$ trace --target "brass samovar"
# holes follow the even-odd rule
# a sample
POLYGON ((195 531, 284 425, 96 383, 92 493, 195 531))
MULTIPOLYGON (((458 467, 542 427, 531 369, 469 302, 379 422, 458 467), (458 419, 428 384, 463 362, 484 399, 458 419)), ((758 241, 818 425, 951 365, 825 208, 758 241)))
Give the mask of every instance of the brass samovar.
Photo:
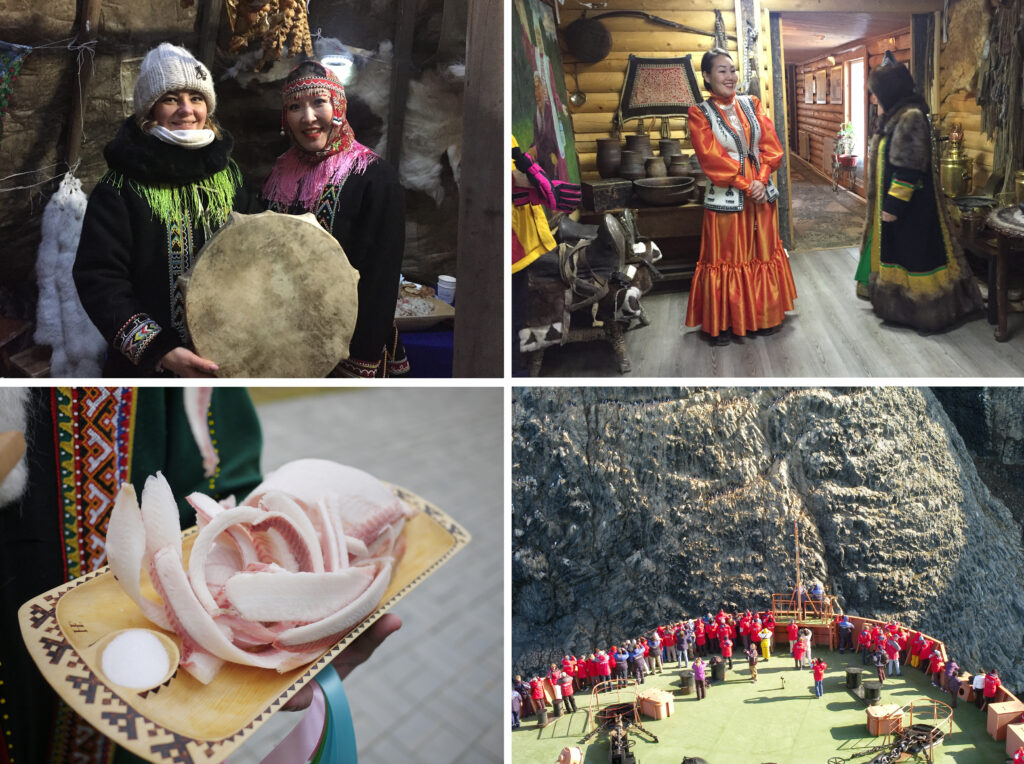
POLYGON ((973 159, 968 157, 963 147, 963 129, 961 123, 957 122, 953 124, 949 137, 947 148, 939 164, 939 172, 941 188, 946 195, 953 198, 970 194, 973 189, 973 159))

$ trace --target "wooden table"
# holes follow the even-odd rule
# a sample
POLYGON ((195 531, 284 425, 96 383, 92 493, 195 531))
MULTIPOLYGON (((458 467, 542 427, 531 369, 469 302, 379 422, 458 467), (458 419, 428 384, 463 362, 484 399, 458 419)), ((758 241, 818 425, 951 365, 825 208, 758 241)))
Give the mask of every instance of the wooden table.
MULTIPOLYGON (((1010 259, 1024 252, 1024 223, 1015 222, 1017 217, 1024 217, 1015 206, 1000 208, 992 211, 986 220, 987 226, 996 233, 997 243, 995 254, 995 263, 994 284, 990 281, 990 292, 995 289, 997 315, 995 339, 1000 342, 1006 342, 1009 338, 1007 323, 1008 297, 1008 275, 1010 259)), ((990 275, 993 273, 990 259, 990 275)), ((992 302, 990 293, 989 303, 992 302)))
MULTIPOLYGON (((699 257, 703 212, 703 204, 689 203, 684 205, 656 206, 642 206, 630 207, 635 211, 638 234, 653 240, 662 251, 663 259, 654 265, 665 277, 655 284, 655 288, 684 289, 688 280, 692 277, 699 257)), ((585 223, 599 223, 604 213, 584 212, 579 220, 585 223)), ((606 210, 614 213, 622 210, 606 210)))

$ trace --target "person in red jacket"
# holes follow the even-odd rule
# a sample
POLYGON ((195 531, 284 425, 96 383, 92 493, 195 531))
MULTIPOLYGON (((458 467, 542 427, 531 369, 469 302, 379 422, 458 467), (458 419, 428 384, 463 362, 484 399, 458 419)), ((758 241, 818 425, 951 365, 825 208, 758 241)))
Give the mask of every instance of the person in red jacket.
POLYGON ((799 628, 795 621, 791 619, 787 627, 787 635, 791 650, 797 641, 798 637, 799 628))
POLYGON ((985 711, 990 703, 994 700, 998 689, 1001 685, 1001 681, 998 675, 998 671, 994 667, 985 677, 984 683, 983 700, 981 710, 985 711))
POLYGON ((733 649, 733 642, 726 634, 720 641, 720 649, 723 660, 728 661, 728 667, 731 671, 733 667, 732 661, 733 649))
POLYGON ((1020 746, 1014 754, 1013 759, 1013 764, 1024 764, 1024 746, 1020 746))
POLYGON ((666 660, 670 662, 677 659, 677 640, 673 629, 666 629, 662 635, 662 643, 665 649, 666 656, 666 660))
POLYGON ((577 672, 576 669, 577 663, 575 656, 565 655, 562 660, 561 664, 562 668, 562 672, 566 674, 575 682, 577 672))
POLYGON ((581 690, 585 688, 589 683, 590 667, 590 663, 586 655, 581 655, 576 665, 576 669, 575 682, 577 689, 581 690))
POLYGON ((871 639, 869 630, 866 627, 862 627, 858 635, 858 649, 860 650, 862 658, 862 665, 868 665, 871 651, 871 639))
POLYGON ((826 669, 827 669, 827 665, 820 657, 815 659, 812 669, 814 678, 815 690, 817 698, 820 699, 823 694, 823 681, 826 669))
POLYGON ((804 644, 802 640, 798 640, 793 644, 792 653, 795 663, 795 669, 799 670, 801 667, 804 655, 804 644))
POLYGON ((540 678, 535 676, 530 681, 530 687, 532 707, 533 712, 536 713, 545 708, 546 704, 543 688, 540 678))
POLYGON ((740 619, 737 626, 737 632, 740 638, 744 652, 749 646, 749 631, 751 620, 748 610, 740 619))
POLYGON ((561 676, 557 679, 560 687, 565 710, 565 713, 575 713, 577 708, 574 696, 573 683, 573 678, 563 671, 561 676))
POLYGON ((707 646, 707 640, 706 633, 703 621, 697 618, 694 630, 695 642, 695 647, 697 655, 703 657, 707 655, 706 644, 707 646))
POLYGON ((716 652, 720 650, 719 639, 719 627, 717 622, 713 620, 706 625, 705 630, 708 648, 710 652, 716 652))

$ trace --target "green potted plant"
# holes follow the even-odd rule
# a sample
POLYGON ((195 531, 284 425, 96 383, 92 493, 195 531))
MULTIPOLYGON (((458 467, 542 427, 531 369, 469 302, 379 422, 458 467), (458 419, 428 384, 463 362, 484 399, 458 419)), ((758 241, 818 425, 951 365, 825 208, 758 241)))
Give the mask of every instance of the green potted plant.
POLYGON ((855 137, 854 128, 852 122, 847 122, 842 123, 837 133, 837 142, 838 154, 843 155, 848 155, 852 154, 855 148, 855 137))

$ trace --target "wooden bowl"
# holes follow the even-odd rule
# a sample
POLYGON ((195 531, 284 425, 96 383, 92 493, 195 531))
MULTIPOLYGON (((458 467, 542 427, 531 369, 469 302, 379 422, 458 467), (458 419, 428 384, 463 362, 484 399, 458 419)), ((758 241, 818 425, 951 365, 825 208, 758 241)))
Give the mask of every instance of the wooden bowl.
POLYGON ((690 198, 694 185, 694 178, 690 176, 676 176, 672 177, 646 178, 633 180, 635 190, 640 199, 649 205, 676 205, 683 204, 690 198))

